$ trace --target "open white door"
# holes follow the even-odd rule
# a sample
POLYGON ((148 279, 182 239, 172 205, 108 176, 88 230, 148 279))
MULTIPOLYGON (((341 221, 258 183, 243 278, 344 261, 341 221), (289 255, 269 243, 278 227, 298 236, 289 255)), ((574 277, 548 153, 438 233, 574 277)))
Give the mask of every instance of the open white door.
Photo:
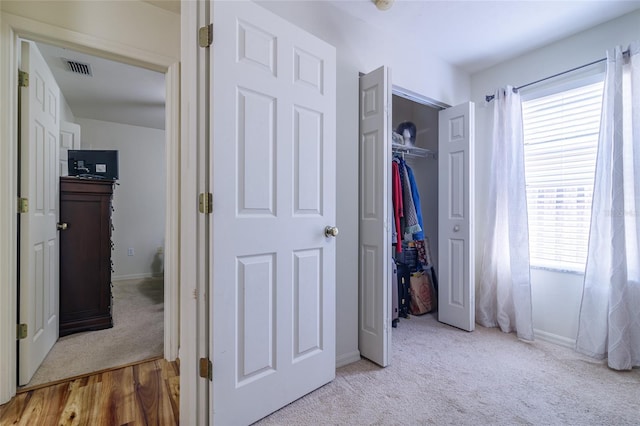
POLYGON ((27 337, 19 340, 19 384, 23 385, 29 382, 58 337, 59 277, 59 245, 57 227, 58 214, 59 126, 59 89, 41 54, 33 43, 22 40, 20 69, 28 74, 28 86, 20 89, 21 116, 20 155, 20 197, 28 199, 28 211, 20 214, 20 261, 19 322, 27 325, 27 337))
POLYGON ((60 176, 68 176, 68 150, 76 150, 80 149, 80 144, 81 128, 79 124, 63 121, 60 124, 60 151, 59 155, 60 163, 60 176))
POLYGON ((335 376, 335 238, 325 236, 325 227, 336 225, 335 151, 336 65, 334 48, 253 2, 211 2, 214 39, 211 70, 212 182, 213 203, 212 234, 211 352, 213 367, 211 402, 213 423, 223 425, 250 424, 332 380, 335 376))
POLYGON ((359 348, 361 355, 384 367, 389 364, 391 340, 391 252, 390 171, 391 167, 390 116, 391 88, 388 68, 382 67, 360 77, 359 92, 360 113, 359 150, 360 154, 359 179, 359 348))
POLYGON ((439 112, 439 198, 439 232, 438 245, 439 265, 438 276, 439 284, 438 307, 438 319, 442 322, 472 332, 475 327, 475 291, 474 220, 473 216, 474 206, 474 117, 475 107, 471 101, 439 112))

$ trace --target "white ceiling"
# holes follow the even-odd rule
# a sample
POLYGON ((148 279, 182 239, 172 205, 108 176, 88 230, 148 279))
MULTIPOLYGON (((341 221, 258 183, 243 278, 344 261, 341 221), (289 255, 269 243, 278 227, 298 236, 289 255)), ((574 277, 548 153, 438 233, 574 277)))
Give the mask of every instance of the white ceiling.
MULTIPOLYGON (((556 0, 552 1, 458 0, 395 0, 391 8, 385 11, 378 10, 371 0, 334 0, 327 2, 344 12, 373 26, 390 37, 408 38, 412 37, 422 41, 424 51, 433 54, 471 74, 534 49, 538 48, 640 8, 640 1, 624 0, 556 0)), ((411 52, 417 56, 421 52, 411 52)))
MULTIPOLYGON (((554 1, 456 0, 396 0, 388 11, 379 11, 371 0, 319 0, 327 7, 327 13, 345 13, 372 26, 390 37, 404 39, 409 37, 421 40, 425 53, 437 56, 471 74, 527 52, 640 8, 640 0, 558 0, 554 1)), ((165 91, 163 74, 67 50, 39 44, 70 107, 77 117, 90 118, 154 128, 164 129, 164 107, 165 91), (65 70, 60 57, 91 63, 94 73, 93 77, 76 76, 65 70)), ((175 13, 180 13, 180 0, 145 0, 149 3, 175 13)))
POLYGON ((41 43, 36 44, 43 55, 71 110, 76 117, 94 119, 158 129, 164 129, 165 113, 165 76, 161 73, 89 55, 64 48, 56 47, 41 43), (63 58, 91 65, 93 76, 80 75, 70 72, 64 62, 63 58))

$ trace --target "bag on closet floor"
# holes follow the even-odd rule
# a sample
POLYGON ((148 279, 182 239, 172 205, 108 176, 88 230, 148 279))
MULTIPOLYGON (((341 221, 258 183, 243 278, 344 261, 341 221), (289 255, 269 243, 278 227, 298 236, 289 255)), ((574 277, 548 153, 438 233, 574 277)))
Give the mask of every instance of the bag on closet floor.
POLYGON ((396 254, 396 259, 399 263, 403 263, 407 265, 411 271, 418 271, 418 254, 414 242, 407 243, 406 241, 403 241, 402 246, 402 252, 396 254))
POLYGON ((399 317, 406 318, 408 317, 410 309, 409 307, 410 301, 409 287, 410 285, 410 270, 409 265, 399 262, 397 264, 397 276, 398 298, 398 303, 399 317))
POLYGON ((430 274, 421 272, 411 274, 410 280, 410 313, 414 315, 421 315, 432 311, 436 308, 437 300, 432 280, 430 274))

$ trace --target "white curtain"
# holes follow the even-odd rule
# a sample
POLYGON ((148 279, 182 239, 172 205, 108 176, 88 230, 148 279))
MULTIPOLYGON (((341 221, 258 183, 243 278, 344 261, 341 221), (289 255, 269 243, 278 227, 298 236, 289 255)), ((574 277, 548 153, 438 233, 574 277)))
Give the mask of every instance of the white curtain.
POLYGON ((608 53, 599 144, 596 164, 590 236, 576 348, 580 352, 599 358, 608 357, 608 363, 611 368, 622 370, 640 365, 640 143, 640 45, 636 43, 629 47, 629 58, 624 55, 621 46, 608 53))
POLYGON ((487 212, 487 235, 485 241, 480 280, 476 289, 476 322, 487 327, 500 327, 503 332, 516 332, 519 338, 533 341, 529 254, 529 240, 525 180, 521 95, 514 93, 511 85, 497 91, 494 96, 494 109, 492 151, 490 167, 491 171, 487 212))

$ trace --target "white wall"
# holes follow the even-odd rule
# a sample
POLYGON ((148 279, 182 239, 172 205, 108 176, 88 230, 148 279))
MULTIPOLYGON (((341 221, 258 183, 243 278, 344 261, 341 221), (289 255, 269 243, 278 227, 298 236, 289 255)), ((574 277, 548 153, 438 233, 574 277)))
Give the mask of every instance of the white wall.
MULTIPOLYGON (((91 35, 102 42, 105 51, 118 50, 118 45, 125 45, 140 50, 139 60, 141 65, 145 65, 145 59, 150 54, 173 59, 168 61, 169 64, 180 59, 180 16, 140 0, 121 1, 117 0, 73 1, 1 0, 0 7, 3 12, 32 19, 47 25, 55 25, 57 33, 60 29, 72 31, 75 33, 91 35)), ((78 46, 78 50, 85 52, 92 53, 86 46, 78 46)), ((117 54, 107 55, 117 59, 117 54)), ((36 34, 36 39, 44 39, 36 34)))
POLYGON ((392 40, 381 37, 378 32, 362 21, 348 18, 342 13, 337 13, 338 18, 325 16, 314 1, 267 1, 259 3, 268 9, 336 47, 337 56, 337 179, 339 183, 337 197, 337 222, 340 232, 337 242, 337 320, 337 337, 336 348, 338 365, 342 365, 359 359, 358 342, 358 115, 358 78, 360 72, 367 73, 383 65, 391 66, 392 84, 441 102, 454 105, 468 100, 470 83, 468 75, 436 58, 417 54, 421 49, 418 41, 392 40), (406 60, 406 52, 412 52, 411 61, 406 60))
POLYGON ((75 123, 75 117, 66 100, 66 99, 62 93, 60 93, 60 110, 61 112, 60 117, 60 121, 64 121, 68 122, 75 123))
POLYGON ((82 136, 82 149, 102 149, 119 151, 119 184, 114 187, 113 238, 115 248, 112 252, 112 259, 114 266, 113 280, 148 277, 162 272, 162 256, 157 253, 164 246, 165 206, 165 178, 166 174, 165 159, 165 132, 161 130, 83 118, 77 118, 76 122, 81 126, 82 136), (130 248, 134 248, 134 255, 129 257, 126 251, 130 248))
MULTIPOLYGON (((484 101, 485 95, 493 93, 495 89, 508 85, 519 86, 605 57, 607 50, 619 44, 627 46, 632 40, 640 40, 640 11, 636 11, 573 36, 473 75, 471 79, 471 98, 478 107, 476 113, 476 222, 477 226, 476 269, 479 275, 483 250, 484 226, 486 219, 483 214, 486 209, 485 198, 481 195, 487 193, 489 170, 489 152, 492 112, 491 105, 487 106, 484 101)), ((537 337, 547 339, 570 346, 575 343, 580 302, 582 291, 582 275, 536 270, 532 270, 533 319, 537 337)))

